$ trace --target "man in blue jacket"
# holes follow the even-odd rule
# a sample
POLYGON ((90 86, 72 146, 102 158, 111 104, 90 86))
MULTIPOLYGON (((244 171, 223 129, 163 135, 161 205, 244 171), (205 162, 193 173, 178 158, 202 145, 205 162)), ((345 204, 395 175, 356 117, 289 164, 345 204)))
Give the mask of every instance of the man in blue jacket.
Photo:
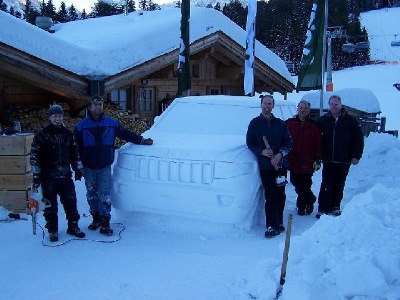
POLYGON ((94 96, 91 100, 89 115, 75 126, 74 133, 77 143, 83 166, 83 171, 87 193, 87 200, 90 208, 90 212, 93 218, 93 222, 87 228, 93 230, 100 228, 100 233, 106 235, 112 235, 114 231, 110 228, 111 210, 111 203, 110 199, 111 185, 111 166, 114 161, 115 150, 114 143, 117 137, 131 143, 145 145, 153 145, 152 139, 139 136, 120 125, 119 121, 103 115, 103 107, 104 101, 102 97, 98 96, 94 96))
POLYGON ((272 114, 272 110, 275 104, 272 95, 266 95, 261 97, 261 107, 262 111, 260 115, 252 120, 249 125, 246 137, 246 142, 249 149, 254 153, 258 160, 261 180, 265 191, 265 205, 266 227, 265 237, 268 238, 278 235, 285 230, 283 224, 283 214, 286 198, 284 185, 278 186, 277 180, 279 176, 284 175, 286 178, 288 164, 287 157, 293 143, 286 123, 272 114))
POLYGON ((356 118, 348 114, 346 109, 342 107, 341 98, 336 95, 332 95, 329 100, 329 111, 317 120, 323 135, 323 152, 322 159, 323 163, 322 178, 318 201, 319 204, 318 209, 317 218, 324 214, 329 214, 335 216, 341 215, 340 206, 347 176, 351 165, 357 165, 362 156, 364 145, 364 139, 360 124, 356 118))

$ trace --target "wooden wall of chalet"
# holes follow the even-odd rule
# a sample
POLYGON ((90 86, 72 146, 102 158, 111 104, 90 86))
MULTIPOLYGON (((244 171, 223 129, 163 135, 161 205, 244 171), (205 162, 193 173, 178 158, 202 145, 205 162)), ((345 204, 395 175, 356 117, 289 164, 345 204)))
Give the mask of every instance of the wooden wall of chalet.
POLYGON ((9 108, 18 105, 26 107, 30 107, 46 106, 55 102, 58 103, 68 103, 71 111, 76 111, 87 102, 83 100, 72 99, 68 99, 59 95, 52 93, 40 88, 33 86, 22 81, 0 73, 0 124, 7 124, 12 117, 12 113, 9 108))
MULTIPOLYGON (((195 55, 191 60, 192 77, 191 82, 192 86, 191 91, 191 95, 210 95, 214 94, 229 95, 243 95, 243 68, 234 64, 227 66, 209 55, 206 51, 195 55)), ((142 85, 139 80, 132 82, 132 86, 128 89, 132 91, 130 98, 128 107, 135 113, 153 122, 154 117, 160 114, 160 101, 165 98, 167 93, 175 99, 178 90, 177 65, 175 64, 162 69, 146 77, 147 81, 147 85, 142 85), (151 89, 154 96, 151 111, 147 112, 140 111, 140 94, 143 89, 151 89)))

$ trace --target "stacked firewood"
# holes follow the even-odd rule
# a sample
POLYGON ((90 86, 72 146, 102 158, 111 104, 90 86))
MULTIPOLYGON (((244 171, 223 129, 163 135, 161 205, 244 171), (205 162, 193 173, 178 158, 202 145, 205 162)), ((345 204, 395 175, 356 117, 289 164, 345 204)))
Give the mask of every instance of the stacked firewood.
MULTIPOLYGON (((32 106, 28 107, 20 105, 14 105, 9 107, 9 111, 12 111, 12 119, 20 121, 22 132, 31 132, 36 133, 49 124, 48 106, 38 106, 34 107, 32 106)), ((117 120, 124 127, 140 135, 145 131, 150 128, 150 123, 142 119, 139 115, 135 115, 128 111, 123 110, 120 106, 108 103, 104 103, 104 114, 117 120)), ((76 124, 84 117, 71 117, 69 105, 66 103, 57 103, 62 106, 64 110, 64 125, 72 131, 76 124)), ((117 138, 115 145, 118 148, 126 142, 117 138)))
MULTIPOLYGON (((142 119, 138 114, 132 114, 130 110, 124 111, 121 107, 111 103, 106 102, 104 105, 104 114, 119 121, 120 124, 125 128, 130 130, 139 135, 145 131, 150 128, 151 124, 146 120, 142 119)), ((118 138, 117 138, 115 143, 115 147, 118 148, 125 144, 126 142, 118 138)))

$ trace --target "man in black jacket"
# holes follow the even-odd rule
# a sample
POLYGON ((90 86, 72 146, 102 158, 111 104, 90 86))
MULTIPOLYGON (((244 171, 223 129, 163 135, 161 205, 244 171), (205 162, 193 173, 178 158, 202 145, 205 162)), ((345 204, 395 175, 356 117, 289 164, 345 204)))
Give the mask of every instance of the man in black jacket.
POLYGON ((249 149, 254 153, 257 158, 260 171, 260 175, 265 193, 265 205, 266 227, 265 237, 268 238, 278 235, 285 230, 283 224, 283 214, 286 198, 284 185, 278 186, 277 180, 279 176, 286 176, 288 164, 287 157, 292 145, 292 140, 286 123, 272 114, 275 102, 272 95, 266 95, 261 97, 261 107, 262 111, 260 115, 252 120, 249 125, 246 137, 246 142, 249 149))
POLYGON ((322 181, 318 200, 319 204, 317 216, 318 219, 323 214, 329 214, 335 216, 341 215, 340 206, 347 176, 351 165, 357 165, 362 156, 364 145, 364 139, 360 124, 356 118, 350 115, 342 106, 340 97, 336 95, 332 95, 329 100, 329 112, 322 116, 317 120, 323 135, 323 158, 322 181))
POLYGON ((49 125, 38 132, 35 136, 32 144, 30 162, 33 175, 33 187, 36 191, 41 184, 44 198, 50 201, 51 206, 44 209, 44 215, 46 222, 46 228, 48 229, 50 242, 54 242, 58 241, 58 210, 57 195, 60 195, 60 201, 63 205, 68 223, 67 233, 82 239, 86 234, 79 229, 78 224, 80 217, 77 208, 77 201, 74 183, 71 177, 72 175, 71 166, 75 173, 75 180, 81 180, 82 176, 82 166, 77 149, 77 146, 73 138, 73 134, 63 125, 63 108, 59 105, 52 105, 48 112, 50 121, 49 125))

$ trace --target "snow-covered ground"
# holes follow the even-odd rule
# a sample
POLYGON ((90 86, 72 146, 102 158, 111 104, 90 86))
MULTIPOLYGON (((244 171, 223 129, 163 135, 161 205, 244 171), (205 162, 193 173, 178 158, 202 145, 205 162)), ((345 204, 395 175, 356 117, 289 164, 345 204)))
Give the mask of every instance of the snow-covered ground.
MULTIPOLYGON (((47 238, 42 236, 43 216, 38 217, 38 235, 32 235, 31 219, 0 222, 0 299, 87 299, 194 300, 272 299, 275 295, 279 280, 285 234, 268 240, 264 238, 264 228, 258 227, 248 229, 238 228, 185 219, 113 211, 112 227, 115 233, 113 237, 107 237, 85 230, 90 221, 83 182, 76 182, 79 210, 82 216, 80 224, 87 234, 87 240, 72 240, 65 233, 66 224, 60 207, 60 243, 50 244, 47 238)), ((325 215, 318 221, 314 215, 301 217, 295 214, 295 194, 292 186, 288 184, 285 219, 291 212, 294 216, 286 280, 281 299, 293 300, 346 299, 385 299, 400 300, 400 189, 398 185, 400 178, 400 141, 395 137, 384 134, 371 134, 366 140, 364 155, 359 165, 351 167, 345 190, 342 216, 336 218, 325 215)), ((400 65, 376 65, 355 68, 333 73, 335 89, 357 87, 370 89, 379 97, 382 114, 388 118, 388 129, 400 129, 400 93, 392 85, 400 80, 400 65)), ((315 174, 313 189, 317 194, 321 180, 321 170, 315 174)), ((8 212, 0 207, 0 219, 7 219, 8 212)), ((289 99, 298 100, 302 93, 289 95, 289 99)), ((371 18, 369 26, 375 26, 371 18)), ((394 10, 399 17, 400 9, 394 10)))

